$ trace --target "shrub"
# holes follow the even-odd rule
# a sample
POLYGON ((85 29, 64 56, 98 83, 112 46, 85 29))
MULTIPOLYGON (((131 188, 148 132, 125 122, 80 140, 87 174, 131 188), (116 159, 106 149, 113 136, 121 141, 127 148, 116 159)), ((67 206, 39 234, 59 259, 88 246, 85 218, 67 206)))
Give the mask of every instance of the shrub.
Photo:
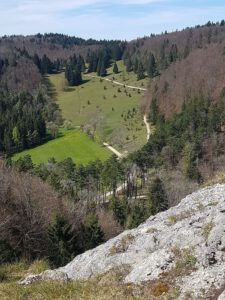
POLYGON ((162 295, 168 293, 169 289, 169 288, 168 284, 167 284, 163 282, 158 282, 154 284, 152 288, 152 295, 157 297, 162 295))
POLYGON ((133 235, 129 234, 125 236, 118 242, 119 243, 113 245, 113 246, 110 250, 110 255, 114 255, 118 253, 121 253, 126 252, 129 247, 134 240, 136 238, 133 235))
POLYGON ((213 223, 211 222, 212 223, 208 223, 203 226, 203 230, 202 234, 205 239, 206 240, 207 240, 210 233, 213 227, 213 223))

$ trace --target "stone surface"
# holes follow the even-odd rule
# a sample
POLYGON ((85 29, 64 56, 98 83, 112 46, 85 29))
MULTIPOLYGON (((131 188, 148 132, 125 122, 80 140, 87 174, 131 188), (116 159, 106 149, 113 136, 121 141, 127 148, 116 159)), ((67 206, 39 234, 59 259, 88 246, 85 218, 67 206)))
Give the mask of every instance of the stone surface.
POLYGON ((219 296, 218 300, 225 300, 225 291, 219 296))
MULTIPOLYGON (((41 280, 69 280, 88 279, 102 273, 119 266, 126 265, 130 266, 128 274, 124 278, 124 282, 139 283, 144 281, 159 280, 162 274, 169 274, 173 276, 175 268, 179 265, 182 269, 173 282, 174 285, 180 294, 179 299, 185 299, 186 295, 191 295, 195 300, 205 296, 213 289, 220 289, 225 283, 225 185, 216 185, 211 187, 205 188, 188 196, 181 201, 179 205, 168 210, 151 217, 137 228, 132 230, 127 230, 115 238, 96 248, 88 251, 78 256, 66 266, 52 271, 48 271, 36 276, 26 278, 22 283, 27 284, 41 280)), ((224 299, 222 294, 219 299, 224 299)))

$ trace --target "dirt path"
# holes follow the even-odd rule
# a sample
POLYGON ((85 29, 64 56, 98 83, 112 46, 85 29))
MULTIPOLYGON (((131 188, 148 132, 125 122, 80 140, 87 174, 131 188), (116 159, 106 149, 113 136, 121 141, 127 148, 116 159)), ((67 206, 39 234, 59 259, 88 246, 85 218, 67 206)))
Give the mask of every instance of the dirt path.
POLYGON ((151 129, 149 124, 147 120, 147 116, 145 114, 143 119, 146 126, 147 134, 147 142, 149 140, 151 133, 151 129))
MULTIPOLYGON (((127 88, 139 90, 144 91, 148 91, 146 90, 148 89, 139 87, 127 85, 114 80, 112 80, 107 78, 103 78, 98 76, 90 75, 87 74, 83 76, 100 79, 110 82, 111 82, 117 85, 123 86, 127 88)), ((124 155, 121 153, 113 147, 108 144, 109 143, 104 142, 103 145, 109 149, 112 152, 119 158, 120 158, 124 155)), ((144 114, 143 120, 145 124, 147 132, 147 141, 149 140, 151 133, 150 125, 149 124, 147 120, 147 116, 145 115, 144 114)), ((105 194, 106 198, 104 202, 106 202, 106 204, 109 200, 109 198, 113 193, 113 191, 110 191, 105 194)), ((116 194, 124 189, 126 189, 126 183, 125 185, 123 184, 116 189, 116 194)), ((140 196, 140 198, 144 197, 146 196, 140 196)))
POLYGON ((106 81, 111 82, 117 85, 123 86, 127 88, 134 89, 142 91, 147 91, 147 89, 145 88, 133 86, 124 84, 114 80, 107 78, 97 76, 85 74, 84 76, 94 78, 101 79, 106 81))
POLYGON ((115 154, 116 154, 118 158, 121 158, 122 157, 122 153, 121 153, 107 143, 103 143, 104 146, 106 147, 115 154))

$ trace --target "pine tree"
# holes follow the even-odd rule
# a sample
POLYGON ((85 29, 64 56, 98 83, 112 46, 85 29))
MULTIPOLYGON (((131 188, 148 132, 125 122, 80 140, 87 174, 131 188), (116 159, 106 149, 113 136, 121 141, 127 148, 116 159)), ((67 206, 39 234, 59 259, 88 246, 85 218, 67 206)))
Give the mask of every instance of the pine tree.
POLYGON ((34 64, 36 65, 39 70, 40 72, 41 70, 41 62, 37 54, 38 53, 35 53, 33 59, 34 64))
POLYGON ((169 62, 171 63, 176 61, 178 57, 178 51, 176 43, 175 45, 174 43, 171 47, 169 54, 169 62))
POLYGON ((188 178, 194 180, 200 181, 200 174, 197 167, 196 162, 196 148, 194 144, 188 143, 187 143, 184 148, 183 151, 183 167, 184 175, 188 178))
POLYGON ((131 72, 133 70, 131 58, 129 56, 126 63, 126 70, 127 72, 131 72))
POLYGON ((156 75, 157 71, 156 67, 156 63, 155 58, 153 54, 150 54, 148 63, 147 72, 149 77, 152 78, 156 75))
POLYGON ((114 197, 113 198, 111 201, 111 203, 110 207, 112 210, 116 219, 120 224, 121 226, 125 226, 124 225, 126 221, 127 213, 127 203, 126 199, 122 199, 122 200, 118 198, 114 197))
POLYGON ((84 246, 85 250, 91 249, 99 245, 103 242, 104 242, 104 234, 101 229, 101 228, 98 224, 98 220, 95 214, 92 214, 88 216, 86 221, 83 227, 84 237, 84 246))
POLYGON ((143 65, 142 64, 140 61, 138 65, 137 76, 137 80, 141 80, 145 78, 143 65))
POLYGON ((101 66, 100 72, 100 76, 103 77, 107 75, 107 71, 104 63, 104 61, 101 66))
POLYGON ((113 72, 114 74, 118 74, 119 72, 118 67, 116 62, 114 63, 113 72))
POLYGON ((150 121, 153 125, 155 125, 160 122, 163 122, 164 121, 164 117, 160 112, 158 107, 156 98, 153 98, 150 105, 149 117, 150 121))
POLYGON ((64 265, 73 259, 78 252, 78 247, 75 242, 75 236, 73 232, 70 224, 61 216, 57 215, 53 224, 49 226, 48 230, 49 248, 49 260, 51 264, 55 267, 63 266, 64 265))
POLYGON ((101 74, 102 60, 102 58, 99 58, 98 61, 97 67, 96 71, 98 76, 102 76, 99 74, 101 74))
POLYGON ((133 70, 136 74, 138 71, 138 69, 139 63, 137 58, 135 58, 134 67, 133 65, 133 70))
POLYGON ((150 213, 152 214, 156 214, 161 211, 168 209, 168 202, 167 197, 164 190, 162 181, 157 177, 151 182, 149 189, 149 203, 150 213))
POLYGON ((70 86, 77 86, 81 84, 82 82, 81 66, 77 64, 76 66, 73 66, 73 64, 67 64, 65 72, 65 77, 67 80, 70 86))
POLYGON ((148 216, 147 214, 146 216, 146 208, 142 205, 137 205, 137 204, 132 207, 131 212, 128 218, 128 228, 133 229, 131 228, 136 228, 138 226, 143 222, 145 221, 148 216))

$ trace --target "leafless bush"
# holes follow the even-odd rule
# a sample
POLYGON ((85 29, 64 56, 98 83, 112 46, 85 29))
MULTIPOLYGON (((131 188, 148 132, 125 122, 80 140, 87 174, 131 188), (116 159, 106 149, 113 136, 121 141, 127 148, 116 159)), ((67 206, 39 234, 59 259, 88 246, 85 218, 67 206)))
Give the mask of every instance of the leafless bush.
POLYGON ((0 237, 9 241, 13 248, 19 252, 23 253, 26 258, 30 259, 44 254, 46 249, 46 242, 47 228, 55 213, 63 210, 62 206, 60 201, 50 187, 45 184, 39 179, 27 174, 19 174, 13 170, 6 167, 3 162, 0 162, 0 209, 1 213, 0 218, 0 237))

